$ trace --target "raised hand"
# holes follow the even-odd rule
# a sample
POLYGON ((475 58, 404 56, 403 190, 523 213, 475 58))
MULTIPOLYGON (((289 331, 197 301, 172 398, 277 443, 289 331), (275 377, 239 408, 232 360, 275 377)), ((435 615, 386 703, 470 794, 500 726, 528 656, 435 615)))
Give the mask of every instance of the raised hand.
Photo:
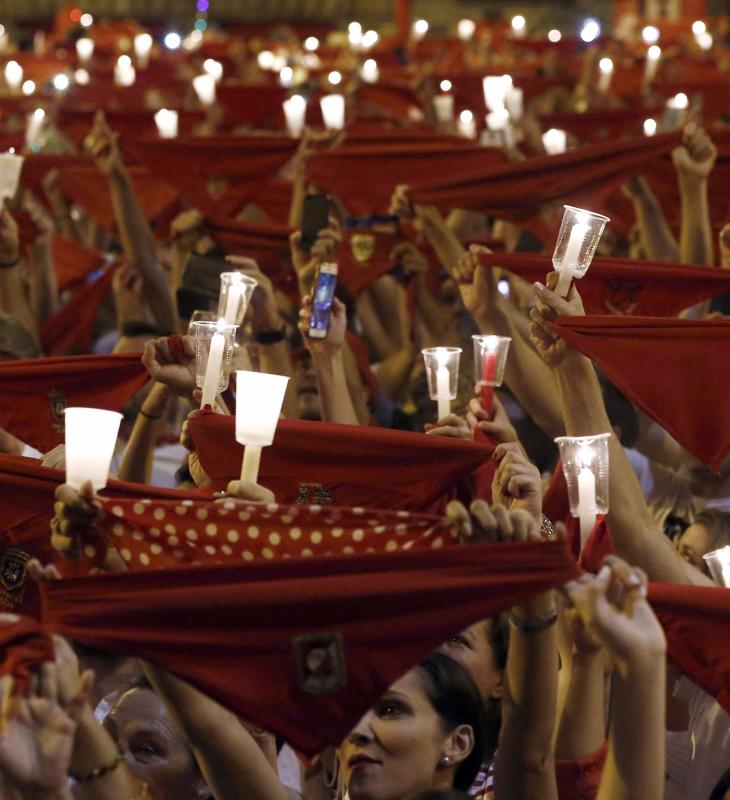
POLYGON ((338 298, 334 297, 330 317, 330 322, 326 337, 322 339, 312 338, 308 335, 312 314, 312 298, 309 293, 303 299, 299 315, 298 327, 301 333, 306 346, 313 356, 333 354, 341 349, 345 342, 345 336, 347 324, 346 307, 338 298))
POLYGON ((532 321, 529 328, 531 340, 542 358, 552 369, 560 366, 570 348, 550 327, 548 323, 553 321, 559 316, 584 316, 584 311, 581 299, 574 282, 565 300, 554 291, 558 280, 558 272, 551 272, 547 277, 547 286, 535 283, 536 306, 529 312, 532 321))
POLYGON ((118 135, 109 128, 103 112, 99 111, 95 116, 92 130, 86 138, 84 143, 85 147, 94 159, 97 166, 101 173, 107 177, 123 169, 123 163, 118 143, 118 135))
POLYGON ((511 541, 520 542, 541 540, 540 525, 531 514, 523 509, 510 511, 502 505, 496 504, 490 507, 484 500, 476 500, 471 503, 468 512, 464 505, 458 501, 451 501, 446 508, 446 517, 454 526, 462 541, 473 542, 484 542, 511 541))
POLYGON ((83 533, 92 531, 96 526, 103 513, 99 502, 95 497, 91 483, 87 481, 78 491, 67 484, 60 485, 55 491, 54 516, 51 521, 51 544, 54 549, 70 561, 77 562, 80 557, 80 537, 83 533))
POLYGON ((711 139, 703 129, 695 123, 688 123, 684 128, 682 145, 674 149, 672 153, 672 160, 681 180, 693 182, 701 182, 708 178, 714 166, 717 156, 717 150, 711 139))
POLYGON ((145 345, 142 357, 142 362, 153 379, 158 382, 167 385, 178 394, 185 397, 190 397, 196 386, 195 371, 195 358, 194 339, 189 336, 181 336, 179 340, 179 348, 171 340, 175 337, 164 337, 148 341, 145 345))
POLYGON ((491 413, 482 408, 480 400, 476 397, 470 400, 466 417, 467 422, 472 431, 480 430, 498 443, 519 442, 517 434, 503 406, 497 397, 493 393, 491 413))
POLYGON ((518 443, 499 444, 492 457, 499 463, 492 482, 492 501, 501 504, 511 512, 520 510, 529 513, 539 527, 542 521, 542 496, 541 477, 538 469, 527 457, 518 443))

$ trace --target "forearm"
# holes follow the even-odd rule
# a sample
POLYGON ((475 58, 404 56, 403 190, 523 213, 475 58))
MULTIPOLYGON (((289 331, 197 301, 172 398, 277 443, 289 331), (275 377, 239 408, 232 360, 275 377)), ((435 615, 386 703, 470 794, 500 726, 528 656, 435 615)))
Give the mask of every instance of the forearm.
POLYGON ((31 300, 29 289, 24 279, 26 266, 22 258, 15 267, 0 269, 0 310, 14 317, 34 338, 38 339, 38 329, 37 318, 31 300))
MULTIPOLYGON (((612 433, 609 440, 609 489, 610 505, 607 519, 613 542, 619 555, 647 572, 651 580, 678 583, 688 583, 682 561, 667 538, 655 528, 637 478, 616 436, 612 433)), ((576 351, 569 351, 556 373, 567 436, 582 436, 611 432, 612 428, 606 413, 597 376, 591 362, 576 351)))
POLYGON ((450 273, 466 251, 462 244, 440 215, 436 219, 435 216, 422 219, 424 235, 432 247, 444 268, 450 273))
POLYGON ((113 173, 109 178, 109 182, 115 215, 123 247, 128 260, 138 269, 144 280, 147 300, 161 330, 174 332, 177 328, 177 317, 168 280, 158 261, 155 244, 150 228, 138 205, 129 176, 121 169, 113 173))
POLYGON ((423 329, 423 347, 430 347, 452 345, 458 345, 455 332, 450 324, 451 320, 451 314, 445 312, 434 297, 422 276, 417 276, 416 281, 416 307, 423 329))
POLYGON ((649 653, 641 655, 623 668, 619 665, 614 674, 611 695, 609 750, 597 800, 661 800, 664 796, 665 768, 664 732, 665 722, 665 653, 649 653))
POLYGON ((58 310, 58 288, 51 250, 49 241, 33 245, 32 254, 34 265, 34 287, 36 316, 39 327, 58 310))
POLYGON ((688 181, 680 178, 680 190, 682 217, 680 244, 680 255, 683 263, 708 266, 714 266, 714 260, 712 236, 709 211, 707 180, 688 181))
POLYGON ((666 221, 664 214, 658 201, 653 194, 642 193, 632 196, 633 204, 642 243, 646 256, 649 260, 677 263, 680 259, 680 248, 666 221))
POLYGON ((287 800, 286 792, 266 756, 250 733, 233 714, 190 685, 153 665, 146 662, 143 666, 150 683, 165 704, 168 712, 188 739, 207 784, 216 800, 238 800, 248 796, 260 800, 287 800))
MULTIPOLYGON (((542 800, 557 799, 552 741, 557 697, 557 680, 558 658, 555 626, 551 625, 540 632, 527 633, 511 626, 502 710, 502 722, 495 768, 495 796, 517 800, 538 797, 542 800)), ((555 611, 554 600, 551 593, 546 593, 525 606, 514 609, 515 616, 527 623, 543 619, 555 611)))
MULTIPOLYGON (((78 775, 87 775, 99 768, 113 764, 118 755, 119 749, 107 730, 98 723, 91 708, 87 707, 82 714, 76 733, 71 764, 71 771, 78 775)), ((92 781, 77 782, 74 787, 74 797, 78 800, 127 800, 136 796, 140 788, 136 780, 129 772, 123 761, 103 776, 92 781)))
POLYGON ((164 418, 171 395, 169 387, 163 384, 155 383, 136 418, 133 429, 124 453, 118 476, 119 480, 145 484, 150 483, 154 456, 154 450, 157 439, 164 424, 164 418))
POLYGON ((580 653, 573 655, 570 685, 559 726, 556 747, 556 758, 564 760, 575 760, 586 756, 601 748, 605 740, 603 660, 602 652, 584 654, 580 653))
POLYGON ((317 373, 323 421, 351 425, 359 425, 360 423, 352 401, 346 378, 343 353, 340 349, 337 353, 313 355, 313 364, 317 373))

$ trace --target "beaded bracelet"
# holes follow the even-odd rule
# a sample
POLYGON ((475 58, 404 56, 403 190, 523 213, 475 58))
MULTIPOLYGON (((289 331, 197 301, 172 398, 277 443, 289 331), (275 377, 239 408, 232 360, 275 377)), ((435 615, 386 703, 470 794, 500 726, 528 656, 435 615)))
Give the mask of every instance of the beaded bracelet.
POLYGON ((69 769, 68 776, 77 783, 87 783, 95 781, 105 776, 116 769, 124 759, 124 753, 120 751, 117 754, 113 762, 107 765, 99 767, 87 773, 80 774, 69 769))

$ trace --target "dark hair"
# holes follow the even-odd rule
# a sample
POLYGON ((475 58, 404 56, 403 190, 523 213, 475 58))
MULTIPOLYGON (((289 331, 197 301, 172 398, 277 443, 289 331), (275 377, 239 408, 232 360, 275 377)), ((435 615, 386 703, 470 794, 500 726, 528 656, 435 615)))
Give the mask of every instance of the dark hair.
POLYGON ((434 652, 420 665, 420 669, 427 679, 426 695, 431 705, 444 722, 447 729, 453 729, 460 725, 468 725, 473 729, 474 745, 469 755, 457 767, 454 779, 454 788, 467 792, 477 776, 483 760, 485 745, 486 722, 483 704, 478 690, 467 670, 453 659, 442 653, 434 652))
POLYGON ((715 786, 708 800, 723 800, 726 793, 730 787, 730 767, 721 777, 715 786))
POLYGON ((694 524, 699 524, 705 527, 709 531, 712 536, 713 541, 712 550, 718 549, 726 545, 730 545, 730 513, 714 509, 706 509, 697 515, 694 520, 694 524))

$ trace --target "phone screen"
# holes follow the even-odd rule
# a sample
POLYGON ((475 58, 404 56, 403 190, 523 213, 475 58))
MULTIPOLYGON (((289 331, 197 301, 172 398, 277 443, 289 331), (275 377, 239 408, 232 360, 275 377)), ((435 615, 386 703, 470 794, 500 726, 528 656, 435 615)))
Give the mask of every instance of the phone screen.
POLYGON ((310 325, 310 330, 316 330, 326 333, 328 328, 337 279, 337 275, 325 272, 319 272, 316 291, 313 300, 313 304, 312 315, 310 325))

